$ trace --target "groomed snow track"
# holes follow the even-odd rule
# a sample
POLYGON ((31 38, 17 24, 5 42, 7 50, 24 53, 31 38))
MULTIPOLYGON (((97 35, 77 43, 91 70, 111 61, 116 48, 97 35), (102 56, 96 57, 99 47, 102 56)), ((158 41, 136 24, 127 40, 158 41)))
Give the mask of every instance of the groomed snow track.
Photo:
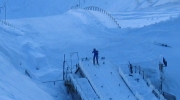
POLYGON ((123 80, 120 76, 120 75, 117 70, 113 67, 111 63, 105 60, 100 60, 100 65, 96 65, 94 66, 91 59, 86 59, 88 60, 81 61, 80 64, 80 68, 82 71, 85 77, 87 78, 101 100, 136 100, 136 98, 133 94, 129 89, 123 80))

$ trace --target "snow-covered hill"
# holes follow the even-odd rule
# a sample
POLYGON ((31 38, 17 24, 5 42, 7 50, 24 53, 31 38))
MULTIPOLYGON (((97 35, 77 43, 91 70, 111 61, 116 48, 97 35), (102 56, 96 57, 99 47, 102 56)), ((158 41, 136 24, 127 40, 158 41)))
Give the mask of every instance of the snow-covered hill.
MULTIPOLYGON (((6 9, 7 19, 27 18, 34 17, 40 17, 45 16, 58 15, 63 13, 71 9, 82 8, 90 6, 96 6, 111 12, 127 11, 131 11, 135 10, 149 7, 153 7, 168 3, 174 3, 180 2, 179 0, 125 0, 110 0, 112 1, 106 0, 98 0, 98 2, 95 0, 53 0, 54 1, 46 0, 40 1, 34 0, 30 0, 26 1, 22 0, 18 0, 14 1, 10 0, 1 0, 0 5, 0 7, 4 7, 2 6, 6 5, 6 9)), ((4 9, 1 8, 0 18, 2 19, 5 17, 4 14, 5 13, 4 9)))
MULTIPOLYGON (((79 57, 90 57, 92 56, 91 52, 94 47, 100 51, 100 56, 104 56, 115 64, 117 65, 126 64, 129 60, 133 63, 141 65, 149 73, 147 73, 157 87, 159 86, 158 71, 159 56, 164 56, 168 62, 168 66, 165 70, 165 77, 164 91, 175 95, 179 99, 180 91, 175 89, 180 88, 180 80, 178 73, 180 69, 178 67, 178 60, 180 56, 179 49, 180 42, 179 39, 179 34, 180 19, 177 17, 180 10, 179 3, 171 3, 176 2, 180 0, 166 0, 166 2, 162 0, 156 1, 157 0, 147 1, 139 0, 139 4, 137 4, 137 0, 132 2, 128 0, 126 1, 117 0, 111 1, 105 0, 96 1, 80 0, 80 6, 82 8, 88 6, 97 6, 110 12, 114 15, 118 15, 115 17, 122 20, 121 25, 128 25, 122 29, 117 28, 110 18, 103 14, 98 12, 82 10, 83 9, 74 9, 79 3, 78 1, 53 1, 46 0, 43 2, 31 0, 27 1, 18 0, 17 2, 6 0, 8 22, 19 28, 17 30, 2 23, 0 23, 0 70, 0 99, 5 100, 60 100, 71 100, 70 96, 67 94, 61 81, 56 83, 46 83, 47 81, 62 80, 62 64, 64 53, 66 56, 69 63, 69 56, 71 52, 79 52, 79 57), (141 28, 134 27, 136 29, 128 28, 133 26, 126 24, 136 20, 138 19, 142 26, 141 28), (160 46, 154 45, 154 42, 164 43, 169 45, 173 48, 168 48, 160 46), (123 14, 123 19, 120 15, 118 17, 119 11, 132 11, 123 14), (160 19, 164 19, 165 21, 152 19, 154 15, 160 19), (149 20, 153 20, 155 23, 146 24, 149 20), (154 11, 159 11, 154 14, 151 13, 154 11), (132 12, 136 9, 136 13, 132 12), (119 6, 120 3, 123 6, 119 6)), ((3 8, 1 11, 1 19, 3 19, 3 8)))

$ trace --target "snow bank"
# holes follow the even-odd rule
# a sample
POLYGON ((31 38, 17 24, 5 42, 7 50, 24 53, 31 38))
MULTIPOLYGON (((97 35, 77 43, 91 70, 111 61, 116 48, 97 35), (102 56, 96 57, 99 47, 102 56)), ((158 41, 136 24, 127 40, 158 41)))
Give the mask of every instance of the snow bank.
POLYGON ((0 95, 1 93, 0 98, 2 100, 53 100, 53 98, 48 94, 37 86, 37 84, 35 83, 30 79, 18 71, 19 70, 14 69, 14 66, 9 63, 9 59, 7 59, 1 52, 0 55, 0 74, 0 95), (7 74, 8 73, 10 74, 7 74))

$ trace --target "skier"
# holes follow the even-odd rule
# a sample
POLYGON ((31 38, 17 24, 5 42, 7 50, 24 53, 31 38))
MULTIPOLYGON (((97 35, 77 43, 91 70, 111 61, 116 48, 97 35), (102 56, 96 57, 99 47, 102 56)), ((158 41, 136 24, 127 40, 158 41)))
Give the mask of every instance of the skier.
POLYGON ((94 52, 93 61, 94 66, 95 64, 95 59, 96 61, 99 66, 98 59, 98 50, 97 50, 94 48, 92 52, 93 54, 94 52))

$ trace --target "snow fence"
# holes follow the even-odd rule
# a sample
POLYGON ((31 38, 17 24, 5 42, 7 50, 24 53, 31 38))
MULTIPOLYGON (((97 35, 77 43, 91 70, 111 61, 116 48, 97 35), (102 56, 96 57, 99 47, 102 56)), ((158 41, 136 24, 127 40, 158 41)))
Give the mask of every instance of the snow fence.
POLYGON ((11 24, 6 21, 0 20, 0 24, 1 23, 7 26, 20 30, 20 29, 11 24))
POLYGON ((111 18, 119 28, 121 28, 119 24, 113 16, 106 11, 98 7, 92 6, 87 7, 83 8, 86 10, 98 11, 105 14, 111 18))

